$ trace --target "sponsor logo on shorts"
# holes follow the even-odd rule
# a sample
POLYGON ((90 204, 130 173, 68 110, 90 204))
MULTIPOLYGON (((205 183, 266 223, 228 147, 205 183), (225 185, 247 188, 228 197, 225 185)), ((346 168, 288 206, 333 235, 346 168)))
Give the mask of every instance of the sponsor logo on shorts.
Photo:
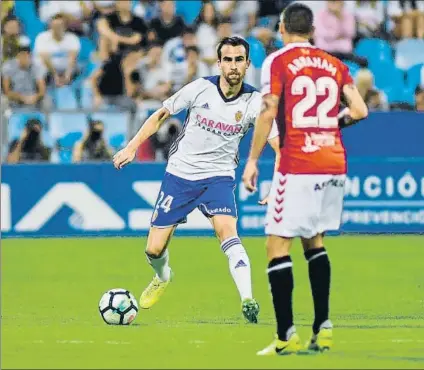
POLYGON ((345 184, 345 180, 331 179, 332 180, 325 181, 321 183, 316 183, 314 187, 314 189, 315 191, 320 190, 322 190, 328 186, 332 186, 336 187, 343 188, 345 184))
POLYGON ((226 207, 222 208, 209 209, 207 210, 210 214, 221 213, 231 213, 231 209, 226 207))

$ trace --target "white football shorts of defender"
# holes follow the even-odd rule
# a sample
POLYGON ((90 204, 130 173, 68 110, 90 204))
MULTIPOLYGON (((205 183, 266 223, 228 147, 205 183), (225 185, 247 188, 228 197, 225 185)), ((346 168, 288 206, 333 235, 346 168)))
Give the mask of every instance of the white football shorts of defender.
POLYGON ((275 172, 269 196, 265 231, 267 235, 275 235, 288 238, 292 237, 301 236, 305 238, 311 238, 320 233, 330 230, 337 230, 340 225, 343 206, 344 185, 347 176, 343 174, 337 175, 314 175, 288 174, 284 175, 279 172, 275 172))

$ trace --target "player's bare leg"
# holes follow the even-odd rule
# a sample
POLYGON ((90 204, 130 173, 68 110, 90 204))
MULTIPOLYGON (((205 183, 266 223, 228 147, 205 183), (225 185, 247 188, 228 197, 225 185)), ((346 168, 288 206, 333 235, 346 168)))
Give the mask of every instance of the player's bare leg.
POLYGON ((292 238, 285 238, 271 235, 267 239, 267 254, 269 263, 267 270, 270 284, 277 324, 277 332, 276 339, 267 347, 257 353, 259 355, 285 355, 298 352, 301 348, 300 339, 296 332, 296 329, 293 322, 292 297, 293 287, 294 287, 292 269, 292 262, 289 254, 292 243, 292 238))
POLYGON ((156 273, 152 281, 149 285, 143 292, 140 298, 140 308, 147 309, 154 305, 160 298, 171 280, 172 274, 171 268, 169 266, 169 255, 167 247, 175 230, 175 226, 162 228, 151 227, 149 232, 146 250, 145 253, 149 264, 152 266, 156 273))
POLYGON ((211 218, 211 222, 215 230, 217 237, 220 242, 222 251, 227 255, 229 263, 230 272, 237 287, 242 303, 242 312, 247 321, 254 323, 258 322, 259 306, 255 299, 253 299, 252 290, 251 274, 250 261, 246 251, 242 244, 237 232, 237 219, 228 215, 217 215, 211 218))
POLYGON ((330 262, 324 246, 322 233, 310 239, 301 238, 305 257, 308 262, 309 275, 314 305, 315 318, 312 329, 313 333, 311 338, 307 345, 307 349, 315 351, 322 351, 329 350, 332 346, 332 324, 329 318, 329 303, 330 289, 331 271, 330 262))

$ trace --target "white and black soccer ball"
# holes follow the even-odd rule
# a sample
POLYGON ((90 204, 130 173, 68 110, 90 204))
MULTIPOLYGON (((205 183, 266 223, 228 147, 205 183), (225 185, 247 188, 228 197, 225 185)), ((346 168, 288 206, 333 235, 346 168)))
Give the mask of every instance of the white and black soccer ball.
POLYGON ((119 288, 117 289, 112 289, 104 293, 99 303, 99 311, 101 316, 106 323, 110 325, 129 325, 136 318, 138 311, 138 305, 136 300, 132 294, 127 290, 119 288))

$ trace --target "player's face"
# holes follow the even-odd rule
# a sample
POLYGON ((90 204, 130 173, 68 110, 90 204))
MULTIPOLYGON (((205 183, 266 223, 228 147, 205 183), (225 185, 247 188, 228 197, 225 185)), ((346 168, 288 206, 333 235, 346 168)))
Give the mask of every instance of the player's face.
POLYGON ((250 63, 246 56, 246 51, 243 45, 234 46, 228 45, 224 45, 221 50, 221 60, 217 62, 221 72, 221 77, 222 75, 230 86, 235 86, 241 83, 245 76, 247 68, 249 67, 250 63))

